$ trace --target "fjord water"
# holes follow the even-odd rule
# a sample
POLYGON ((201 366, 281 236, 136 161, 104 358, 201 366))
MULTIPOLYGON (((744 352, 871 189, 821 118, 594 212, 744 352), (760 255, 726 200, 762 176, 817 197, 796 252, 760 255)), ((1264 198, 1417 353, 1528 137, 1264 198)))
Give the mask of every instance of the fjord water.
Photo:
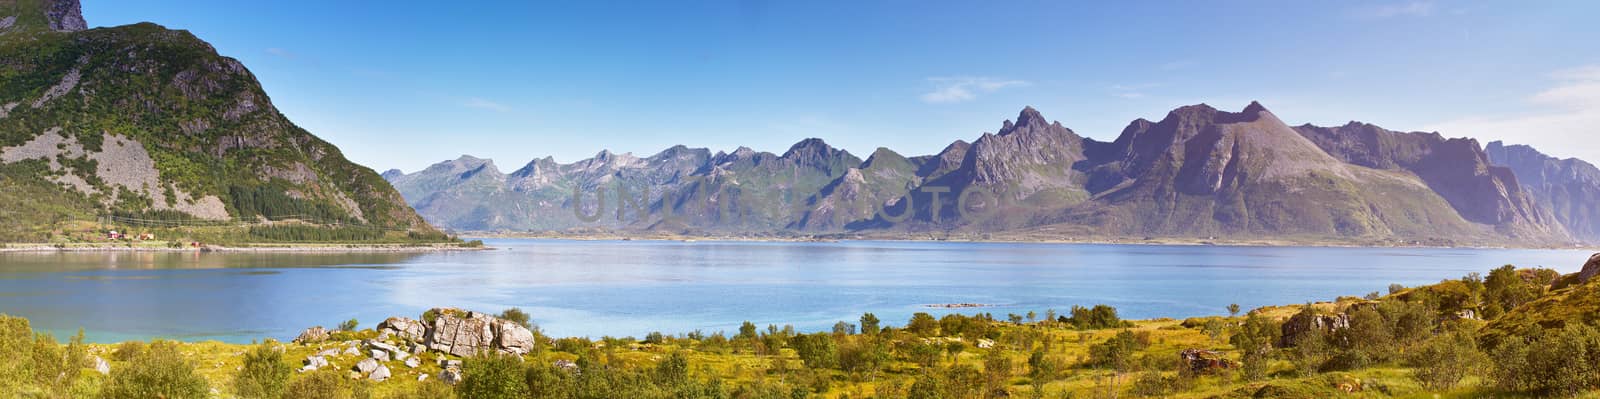
POLYGON ((297 254, 95 253, 0 254, 0 313, 25 316, 39 328, 65 337, 81 327, 93 342, 159 338, 245 342, 263 338, 290 339, 302 328, 356 318, 367 328, 394 314, 415 317, 429 307, 448 306, 494 312, 514 306, 527 310, 548 334, 556 336, 641 336, 648 332, 735 331, 742 321, 793 326, 803 331, 824 330, 840 319, 854 322, 862 312, 873 312, 888 324, 901 325, 912 313, 989 312, 1002 319, 1009 313, 1065 311, 1073 305, 1110 304, 1128 318, 1181 317, 1222 314, 1231 302, 1249 308, 1272 304, 1292 304, 1385 290, 1390 283, 1413 284, 1431 283, 1507 264, 1550 267, 1566 273, 1576 271, 1589 254, 1571 250, 1261 247, 851 241, 833 243, 515 240, 487 240, 493 251, 411 254, 297 254), (927 304, 976 303, 991 307, 959 309, 929 308, 927 304))

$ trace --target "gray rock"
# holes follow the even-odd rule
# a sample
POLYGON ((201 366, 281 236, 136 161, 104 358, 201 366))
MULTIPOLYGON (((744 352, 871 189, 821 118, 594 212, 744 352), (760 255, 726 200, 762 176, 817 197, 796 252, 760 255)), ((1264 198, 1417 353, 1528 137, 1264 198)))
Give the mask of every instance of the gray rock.
POLYGON ((388 361, 390 360, 389 353, 380 349, 370 349, 371 358, 381 362, 388 361))
POLYGON ((1589 258, 1578 274, 1578 281, 1581 283, 1588 281, 1597 275, 1600 275, 1600 253, 1596 253, 1589 258))
POLYGON ((425 338, 426 328, 422 322, 404 317, 390 317, 379 324, 377 328, 380 333, 380 338, 394 337, 406 342, 420 342, 425 338))
POLYGON ((425 381, 429 376, 428 374, 424 373, 418 375, 417 381, 422 382, 420 381, 425 381))
POLYGON ((342 354, 347 355, 353 355, 358 356, 361 354, 359 349, 355 347, 348 347, 342 351, 342 354))
POLYGON ((380 365, 377 360, 369 358, 361 361, 355 366, 356 371, 364 374, 369 373, 377 369, 380 365))
POLYGON ((415 368, 420 366, 420 361, 418 357, 412 357, 405 360, 404 363, 408 368, 415 368))
POLYGON ((335 348, 329 348, 331 349, 326 349, 318 352, 314 355, 317 356, 326 357, 335 356, 339 354, 339 350, 335 348))
POLYGON ((455 385, 460 382, 462 377, 457 369, 446 369, 440 372, 440 381, 441 381, 449 385, 455 385))
POLYGON ((102 358, 98 356, 93 357, 94 366, 94 370, 98 372, 103 375, 108 375, 110 371, 110 367, 108 362, 102 358))
POLYGON ((312 371, 329 366, 329 364, 324 356, 308 356, 303 367, 299 370, 304 371, 312 371))
POLYGON ((330 337, 330 332, 321 326, 316 326, 303 330, 293 341, 294 343, 303 344, 319 343, 328 340, 330 337))
POLYGON ((385 352, 389 355, 386 357, 398 360, 402 360, 409 356, 409 353, 397 346, 377 341, 369 341, 366 345, 376 351, 380 350, 385 352))
POLYGON ((532 331, 516 323, 481 313, 449 308, 438 308, 429 311, 437 315, 433 322, 425 331, 424 342, 430 350, 462 357, 471 356, 481 352, 496 351, 520 355, 530 352, 534 347, 535 341, 532 331))
POLYGON ((380 365, 368 375, 368 379, 373 381, 380 382, 384 381, 391 377, 391 372, 386 366, 380 365))

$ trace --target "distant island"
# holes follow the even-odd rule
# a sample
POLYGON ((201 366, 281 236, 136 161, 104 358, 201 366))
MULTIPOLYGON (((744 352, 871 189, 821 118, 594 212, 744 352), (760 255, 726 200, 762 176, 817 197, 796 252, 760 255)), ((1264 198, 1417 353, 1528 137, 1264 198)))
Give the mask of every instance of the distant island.
POLYGON ((278 111, 249 70, 237 60, 217 54, 211 46, 189 32, 147 23, 88 30, 77 0, 8 0, 0 2, 0 107, 0 241, 13 248, 105 249, 243 247, 256 244, 317 243, 316 249, 376 244, 452 245, 461 241, 437 230, 418 216, 376 172, 346 160, 339 149, 293 124, 278 111))
POLYGON ((1600 241, 1600 170, 1580 159, 1555 159, 1526 146, 1492 142, 1485 148, 1475 140, 1420 132, 1398 132, 1356 121, 1338 127, 1289 126, 1257 102, 1229 113, 1203 104, 1177 108, 1158 121, 1133 120, 1114 142, 1102 142, 1082 137, 1030 107, 972 142, 956 141, 938 154, 908 157, 882 147, 864 160, 815 138, 801 141, 780 155, 742 147, 729 153, 677 146, 645 158, 603 151, 594 157, 563 165, 546 156, 505 174, 491 160, 465 156, 412 173, 391 170, 382 174, 425 219, 446 229, 478 235, 575 238, 882 239, 1288 245, 1587 247, 1600 241))

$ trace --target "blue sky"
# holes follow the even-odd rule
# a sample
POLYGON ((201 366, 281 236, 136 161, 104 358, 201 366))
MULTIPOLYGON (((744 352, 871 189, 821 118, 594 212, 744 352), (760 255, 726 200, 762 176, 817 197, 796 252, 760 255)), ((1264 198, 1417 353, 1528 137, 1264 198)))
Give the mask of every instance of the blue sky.
POLYGON ((84 14, 92 27, 148 21, 192 31, 225 54, 242 60, 260 79, 278 108, 298 124, 341 147, 350 159, 378 170, 397 168, 410 172, 463 153, 492 158, 505 171, 547 154, 568 163, 605 149, 647 155, 676 144, 730 151, 740 145, 779 153, 801 138, 818 137, 863 156, 883 145, 909 155, 934 153, 952 141, 993 131, 1027 104, 1085 136, 1110 141, 1134 118, 1158 119, 1175 106, 1202 102, 1234 111, 1257 99, 1289 123, 1337 124, 1356 119, 1398 130, 1439 130, 1445 135, 1532 144, 1548 153, 1600 161, 1600 67, 1600 2, 1568 1, 1508 2, 1387 1, 1383 2, 1041 2, 885 1, 531 2, 83 0, 84 14))

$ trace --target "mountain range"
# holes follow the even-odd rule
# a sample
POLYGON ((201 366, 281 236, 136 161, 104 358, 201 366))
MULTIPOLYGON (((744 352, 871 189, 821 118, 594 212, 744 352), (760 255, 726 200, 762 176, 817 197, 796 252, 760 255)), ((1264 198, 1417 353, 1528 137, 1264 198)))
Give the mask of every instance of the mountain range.
POLYGON ((1030 107, 970 142, 956 140, 936 155, 908 156, 881 147, 864 159, 814 138, 801 141, 780 155, 741 147, 731 152, 676 146, 647 157, 601 151, 595 157, 564 165, 541 157, 508 174, 486 159, 464 156, 409 174, 394 169, 383 174, 427 221, 455 230, 569 233, 869 237, 945 237, 1060 240, 1257 240, 1356 244, 1503 245, 1556 246, 1600 242, 1600 171, 1582 160, 1550 158, 1528 147, 1491 143, 1487 150, 1475 140, 1421 132, 1399 132, 1356 121, 1337 127, 1289 125, 1254 101, 1236 113, 1202 104, 1176 108, 1158 120, 1135 119, 1110 143, 1084 137, 1030 107))
POLYGON ((382 229, 400 233, 439 233, 405 204, 401 196, 374 171, 346 160, 339 149, 293 124, 276 109, 251 72, 237 60, 219 55, 213 47, 187 31, 170 29, 151 23, 89 29, 77 0, 0 0, 0 242, 36 242, 53 240, 77 230, 73 222, 116 220, 186 225, 191 224, 224 225, 286 219, 382 229))

